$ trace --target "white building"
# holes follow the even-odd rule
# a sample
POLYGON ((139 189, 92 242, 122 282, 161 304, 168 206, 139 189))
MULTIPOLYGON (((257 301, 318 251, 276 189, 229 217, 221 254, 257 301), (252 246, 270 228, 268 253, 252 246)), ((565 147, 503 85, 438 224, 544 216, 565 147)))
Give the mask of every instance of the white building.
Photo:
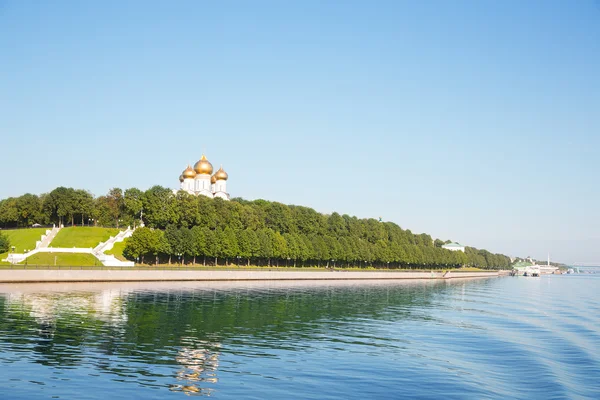
POLYGON ((189 164, 179 177, 180 185, 180 189, 195 195, 202 195, 213 198, 221 198, 228 201, 230 197, 227 191, 227 186, 228 174, 221 168, 213 174, 213 167, 203 154, 201 158, 192 168, 189 164))
POLYGON ((445 249, 453 251, 460 251, 465 252, 465 246, 462 245, 458 243, 450 243, 442 245, 442 248, 445 249))

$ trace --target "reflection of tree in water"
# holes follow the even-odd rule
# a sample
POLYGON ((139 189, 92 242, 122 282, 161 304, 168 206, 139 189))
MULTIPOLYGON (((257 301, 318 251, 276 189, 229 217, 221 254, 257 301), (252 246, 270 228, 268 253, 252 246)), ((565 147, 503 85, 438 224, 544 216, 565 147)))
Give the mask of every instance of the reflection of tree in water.
POLYGON ((214 392, 212 388, 202 387, 208 384, 214 384, 218 381, 216 372, 219 364, 219 354, 220 344, 203 341, 193 337, 185 337, 180 340, 184 346, 180 348, 175 358, 176 362, 182 367, 177 371, 176 378, 179 383, 170 385, 170 391, 179 391, 193 395, 204 395, 209 396, 214 392))
POLYGON ((81 349, 95 336, 95 332, 103 331, 107 329, 120 330, 126 322, 127 315, 124 311, 124 300, 126 293, 119 290, 104 290, 99 292, 14 292, 1 297, 0 317, 4 312, 7 318, 0 318, 0 329, 15 334, 6 340, 15 344, 15 348, 22 344, 30 345, 32 350, 42 357, 36 357, 36 362, 45 365, 58 366, 79 365, 83 357, 81 349), (32 335, 34 329, 38 335, 32 335))
POLYGON ((10 308, 13 306, 25 311, 42 325, 53 325, 57 319, 76 317, 80 316, 83 320, 89 318, 104 322, 114 326, 123 325, 126 321, 126 315, 123 308, 123 301, 127 293, 120 290, 104 290, 100 292, 87 292, 63 293, 59 292, 21 293, 11 293, 6 296, 6 307, 10 308))
MULTIPOLYGON (((363 283, 354 285, 313 287, 309 285, 294 287, 269 287, 185 288, 134 291, 128 290, 79 292, 29 293, 23 296, 0 296, 0 331, 3 335, 0 350, 17 351, 26 343, 31 352, 33 362, 58 367, 83 366, 141 385, 162 384, 173 390, 198 395, 210 395, 218 380, 216 375, 222 344, 232 353, 243 351, 264 355, 276 349, 297 350, 302 344, 315 340, 342 340, 346 333, 356 336, 359 332, 346 332, 353 327, 345 322, 366 319, 396 321, 407 319, 427 320, 432 317, 428 311, 436 294, 445 291, 448 284, 444 282, 388 284, 363 283), (252 345, 241 350, 240 345, 248 344, 248 339, 252 345)), ((363 329, 362 324, 356 324, 357 329, 363 329)))

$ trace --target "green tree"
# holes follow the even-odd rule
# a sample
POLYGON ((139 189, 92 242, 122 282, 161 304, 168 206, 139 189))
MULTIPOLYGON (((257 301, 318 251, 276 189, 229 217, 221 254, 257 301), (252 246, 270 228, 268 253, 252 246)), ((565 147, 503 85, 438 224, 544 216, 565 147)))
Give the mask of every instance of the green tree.
POLYGON ((123 197, 123 206, 124 216, 128 224, 135 226, 140 218, 143 208, 143 203, 144 193, 140 189, 134 188, 130 188, 125 190, 123 197))
POLYGON ((0 253, 5 253, 9 251, 10 247, 10 238, 5 234, 1 232, 0 233, 0 253))
POLYGON ((274 235, 273 231, 269 228, 263 228, 257 232, 257 236, 260 247, 259 253, 258 257, 264 259, 267 263, 269 267, 271 264, 271 258, 273 257, 273 253, 272 236, 274 235))
POLYGON ((143 202, 144 216, 149 227, 165 229, 167 225, 177 223, 176 205, 175 198, 171 190, 160 186, 153 186, 144 193, 143 202))
POLYGON ((182 263, 185 264, 185 258, 193 257, 195 254, 195 249, 194 236, 191 229, 186 227, 182 227, 180 235, 182 243, 181 250, 182 248, 182 263))
POLYGON ((35 222, 74 223, 75 217, 83 223, 91 217, 98 223, 105 226, 119 226, 123 223, 136 223, 143 209, 144 221, 150 230, 142 229, 127 243, 127 257, 136 259, 153 256, 156 264, 162 256, 181 255, 183 263, 192 256, 194 264, 197 257, 214 258, 217 266, 219 257, 224 259, 226 264, 233 258, 243 257, 248 265, 253 261, 260 265, 278 265, 293 260, 293 264, 329 265, 333 261, 335 266, 348 265, 423 268, 446 268, 466 265, 484 268, 507 268, 511 263, 507 256, 467 246, 464 252, 452 252, 441 248, 443 242, 424 233, 416 234, 391 222, 382 222, 372 218, 363 219, 334 212, 330 215, 321 214, 310 208, 260 200, 250 201, 237 198, 230 201, 190 195, 182 190, 175 194, 168 188, 155 186, 142 193, 139 189, 131 188, 122 193, 119 188, 111 189, 108 194, 94 199, 89 193, 79 189, 58 187, 49 193, 38 196, 31 194, 0 200, 0 223, 6 227, 28 226, 35 222))
POLYGON ((176 220, 177 226, 187 227, 191 227, 197 224, 200 219, 198 204, 198 197, 190 194, 184 191, 178 191, 176 197, 175 206, 176 220))
POLYGON ((173 254, 174 255, 180 257, 185 252, 184 245, 181 233, 181 230, 174 225, 168 225, 164 233, 164 237, 168 245, 168 264, 171 264, 173 254))
POLYGON ((215 258, 215 266, 219 265, 218 264, 218 245, 216 231, 213 230, 206 227, 202 227, 205 236, 206 250, 205 256, 215 258))
POLYGON ((34 223, 44 222, 41 211, 42 207, 38 196, 33 194, 28 193, 21 196, 16 199, 16 205, 18 212, 18 225, 23 226, 30 226, 34 223))
POLYGON ((260 245, 257 234, 253 230, 249 229, 239 230, 237 235, 239 252, 239 256, 247 260, 247 265, 250 266, 250 260, 259 256, 260 252, 260 245))
POLYGON ((337 212, 333 212, 327 220, 329 233, 333 236, 336 237, 346 236, 348 233, 347 227, 344 219, 337 212))
POLYGON ((192 238, 192 250, 193 264, 196 264, 196 258, 203 254, 202 251, 202 247, 205 240, 204 235, 200 226, 196 225, 190 229, 190 231, 192 238))
POLYGON ((279 260, 286 258, 288 253, 286 240, 280 233, 275 231, 271 235, 271 243, 273 247, 272 255, 276 260, 276 264, 279 268, 279 260))
POLYGON ((81 226, 85 225, 86 218, 89 220, 93 214, 94 210, 93 211, 95 202, 92 194, 84 190, 78 189, 80 190, 75 190, 73 194, 74 200, 73 210, 75 214, 79 214, 81 221, 81 226))
POLYGON ((107 204, 109 214, 114 221, 117 228, 119 228, 119 223, 123 214, 124 208, 124 199, 122 190, 119 188, 111 188, 108 193, 106 197, 106 206, 107 204))
POLYGON ((127 241, 123 253, 125 257, 131 260, 139 260, 143 263, 146 256, 155 256, 155 263, 158 264, 158 255, 164 252, 169 243, 165 243, 164 235, 162 231, 149 228, 137 228, 132 235, 127 241))
POLYGON ((227 226, 225 229, 220 229, 217 231, 218 245, 218 250, 220 257, 225 258, 226 262, 225 265, 229 264, 229 259, 236 258, 239 254, 239 249, 235 233, 231 227, 227 226))
POLYGON ((19 211, 16 198, 8 198, 0 201, 0 221, 4 227, 13 226, 17 226, 19 221, 19 211))
POLYGON ((64 225, 66 216, 74 216, 74 192, 73 188, 59 187, 49 193, 45 198, 43 206, 44 211, 50 216, 50 220, 57 223, 59 225, 64 225))

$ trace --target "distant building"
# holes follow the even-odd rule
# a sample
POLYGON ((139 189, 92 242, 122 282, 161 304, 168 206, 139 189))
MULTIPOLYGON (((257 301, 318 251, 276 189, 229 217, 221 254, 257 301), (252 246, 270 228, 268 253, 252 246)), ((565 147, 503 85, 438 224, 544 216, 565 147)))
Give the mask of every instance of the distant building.
POLYGON ((213 167, 203 154, 201 159, 195 164, 193 169, 189 164, 179 177, 180 185, 180 189, 195 195, 202 195, 214 198, 221 198, 228 201, 230 197, 226 187, 227 186, 228 174, 221 168, 213 174, 213 167))
POLYGON ((465 252, 465 246, 462 245, 458 243, 450 243, 442 245, 442 248, 445 249, 453 251, 460 251, 465 252))

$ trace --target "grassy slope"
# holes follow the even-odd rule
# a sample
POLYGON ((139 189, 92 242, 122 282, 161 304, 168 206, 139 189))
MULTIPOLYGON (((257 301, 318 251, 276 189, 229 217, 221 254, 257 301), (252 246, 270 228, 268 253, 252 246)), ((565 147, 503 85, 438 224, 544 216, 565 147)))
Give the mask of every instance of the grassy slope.
POLYGON ((110 236, 114 236, 120 231, 115 228, 87 227, 66 227, 61 229, 54 240, 50 244, 51 247, 63 247, 70 248, 74 247, 87 248, 92 248, 96 246, 101 242, 106 241, 110 236))
POLYGON ((112 249, 105 252, 105 254, 112 255, 113 255, 118 259, 124 261, 126 260, 124 256, 123 255, 123 249, 125 248, 127 241, 127 239, 126 239, 122 242, 115 243, 112 249))
MULTIPOLYGON (((101 265, 100 261, 90 254, 68 253, 39 253, 27 258, 27 265, 47 265, 54 266, 56 257, 56 266, 88 266, 101 265)), ((21 265, 25 265, 24 261, 21 265)))
POLYGON ((34 249, 35 247, 36 241, 40 240, 41 235, 45 234, 47 228, 28 228, 24 229, 10 230, 0 231, 9 237, 11 245, 16 247, 15 251, 20 254, 25 249, 34 249))
MULTIPOLYGON (((9 237, 11 246, 15 246, 15 252, 22 253, 26 249, 34 249, 35 247, 36 241, 40 240, 41 236, 46 232, 47 228, 24 228, 26 229, 6 230, 0 231, 1 232, 9 237)), ((7 257, 8 253, 1 253, 0 256, 0 264, 7 264, 1 262, 1 260, 7 257)))

